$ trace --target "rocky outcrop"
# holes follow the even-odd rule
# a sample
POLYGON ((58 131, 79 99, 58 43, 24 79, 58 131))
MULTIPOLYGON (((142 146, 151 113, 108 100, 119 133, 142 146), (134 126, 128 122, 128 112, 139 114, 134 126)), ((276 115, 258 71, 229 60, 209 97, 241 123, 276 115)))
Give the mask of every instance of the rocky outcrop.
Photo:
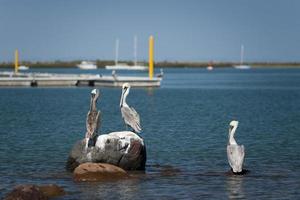
POLYGON ((144 170, 146 161, 146 148, 143 139, 136 134, 132 132, 128 131, 123 131, 121 132, 113 132, 108 134, 104 134, 97 137, 95 144, 95 146, 91 146, 86 149, 85 144, 86 140, 81 140, 76 143, 70 153, 66 166, 66 170, 72 171, 80 164, 89 162, 96 163, 106 163, 114 165, 119 167, 125 170, 144 170))
POLYGON ((22 186, 18 186, 15 188, 9 193, 7 195, 4 199, 5 200, 17 200, 15 199, 22 200, 46 200, 48 199, 38 187, 33 185, 20 185, 22 186))
POLYGON ((35 185, 20 185, 16 187, 9 193, 8 193, 4 199, 5 200, 46 200, 49 198, 60 196, 65 194, 64 190, 60 187, 56 185, 51 184, 49 185, 45 185, 41 186, 35 185))
POLYGON ((80 165, 75 169, 73 173, 75 182, 76 181, 100 181, 115 180, 124 178, 128 177, 128 176, 127 172, 123 170, 123 169, 113 165, 104 163, 85 163, 80 165))

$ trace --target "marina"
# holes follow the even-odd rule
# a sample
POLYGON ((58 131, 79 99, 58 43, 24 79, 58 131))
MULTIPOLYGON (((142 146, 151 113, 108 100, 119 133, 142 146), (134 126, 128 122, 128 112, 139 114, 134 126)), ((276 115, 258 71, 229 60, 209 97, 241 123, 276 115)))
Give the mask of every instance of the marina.
MULTIPOLYGON (((70 74, 48 73, 20 73, 19 70, 21 70, 19 64, 19 55, 18 50, 15 50, 15 62, 14 71, 6 71, 0 72, 0 87, 66 87, 85 86, 114 87, 121 87, 125 83, 130 83, 131 86, 136 87, 159 87, 161 83, 163 76, 163 71, 155 77, 153 76, 154 70, 154 41, 153 36, 150 36, 149 41, 149 67, 143 67, 149 71, 149 76, 132 76, 134 75, 123 76, 117 75, 115 70, 112 71, 111 75, 93 74, 70 74)), ((92 62, 87 61, 83 61, 77 66, 81 69, 97 69, 97 65, 92 62)), ((141 66, 132 66, 137 68, 141 66)), ((118 41, 117 44, 118 47, 118 41)))

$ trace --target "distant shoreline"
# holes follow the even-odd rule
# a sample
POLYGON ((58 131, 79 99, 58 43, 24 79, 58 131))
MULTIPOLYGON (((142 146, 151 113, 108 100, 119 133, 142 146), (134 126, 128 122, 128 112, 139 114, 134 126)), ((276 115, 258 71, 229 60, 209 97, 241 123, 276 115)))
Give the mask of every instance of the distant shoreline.
MULTIPOLYGON (((210 65, 216 68, 230 67, 241 64, 237 62, 194 62, 164 61, 161 62, 156 62, 155 65, 158 68, 187 68, 185 67, 192 68, 205 68, 210 65)), ((72 61, 59 61, 47 62, 49 61, 41 62, 32 62, 26 61, 22 62, 18 65, 24 65, 29 66, 32 68, 74 68, 82 61, 76 60, 72 61)), ((300 62, 245 62, 244 65, 249 65, 254 68, 287 68, 285 67, 292 68, 300 68, 300 62)), ((114 61, 110 60, 96 60, 95 62, 99 68, 103 68, 107 65, 114 65, 114 61)), ((13 68, 15 63, 10 62, 0 62, 0 68, 13 68)), ((120 61, 120 63, 125 63, 129 65, 133 65, 133 61, 120 61)), ((142 62, 138 64, 147 66, 149 64, 146 62, 142 62)))

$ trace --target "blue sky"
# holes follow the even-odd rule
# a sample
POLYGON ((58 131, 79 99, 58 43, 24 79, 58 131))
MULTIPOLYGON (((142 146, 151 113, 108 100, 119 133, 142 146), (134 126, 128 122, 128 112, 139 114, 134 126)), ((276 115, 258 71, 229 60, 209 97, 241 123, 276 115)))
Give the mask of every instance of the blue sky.
POLYGON ((42 61, 84 59, 114 59, 115 38, 119 38, 120 42, 119 58, 127 60, 133 59, 133 38, 136 34, 138 38, 138 60, 148 60, 148 36, 153 35, 155 39, 155 59, 161 61, 165 60, 176 61, 238 61, 240 56, 240 45, 245 44, 245 61, 300 61, 300 1, 294 0, 178 0, 155 0, 151 1, 137 0, 62 0, 0 0, 0 61, 12 61, 14 49, 19 48, 21 60, 42 61))

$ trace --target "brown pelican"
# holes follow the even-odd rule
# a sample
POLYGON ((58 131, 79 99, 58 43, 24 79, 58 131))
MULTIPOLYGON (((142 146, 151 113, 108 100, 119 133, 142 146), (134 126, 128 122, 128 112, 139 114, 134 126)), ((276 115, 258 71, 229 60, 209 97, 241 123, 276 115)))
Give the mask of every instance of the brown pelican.
POLYGON ((129 107, 127 103, 126 102, 126 98, 129 92, 130 88, 130 87, 129 83, 124 83, 122 87, 122 93, 120 101, 120 105, 122 117, 124 120, 125 124, 131 127, 135 133, 140 133, 141 131, 140 119, 139 115, 133 107, 129 107))
POLYGON ((245 152, 244 151, 244 146, 242 145, 238 145, 234 137, 235 132, 238 126, 238 121, 232 121, 230 122, 229 133, 229 139, 227 147, 227 154, 229 165, 230 165, 233 172, 234 173, 240 173, 243 171, 242 167, 244 159, 245 152))
POLYGON ((93 89, 91 93, 90 108, 87 114, 86 125, 87 131, 85 136, 86 142, 86 149, 88 146, 89 140, 97 135, 100 124, 100 111, 97 111, 96 105, 98 97, 99 97, 99 90, 95 89, 93 89))
POLYGON ((117 75, 115 70, 112 71, 112 76, 114 80, 117 80, 117 75))

